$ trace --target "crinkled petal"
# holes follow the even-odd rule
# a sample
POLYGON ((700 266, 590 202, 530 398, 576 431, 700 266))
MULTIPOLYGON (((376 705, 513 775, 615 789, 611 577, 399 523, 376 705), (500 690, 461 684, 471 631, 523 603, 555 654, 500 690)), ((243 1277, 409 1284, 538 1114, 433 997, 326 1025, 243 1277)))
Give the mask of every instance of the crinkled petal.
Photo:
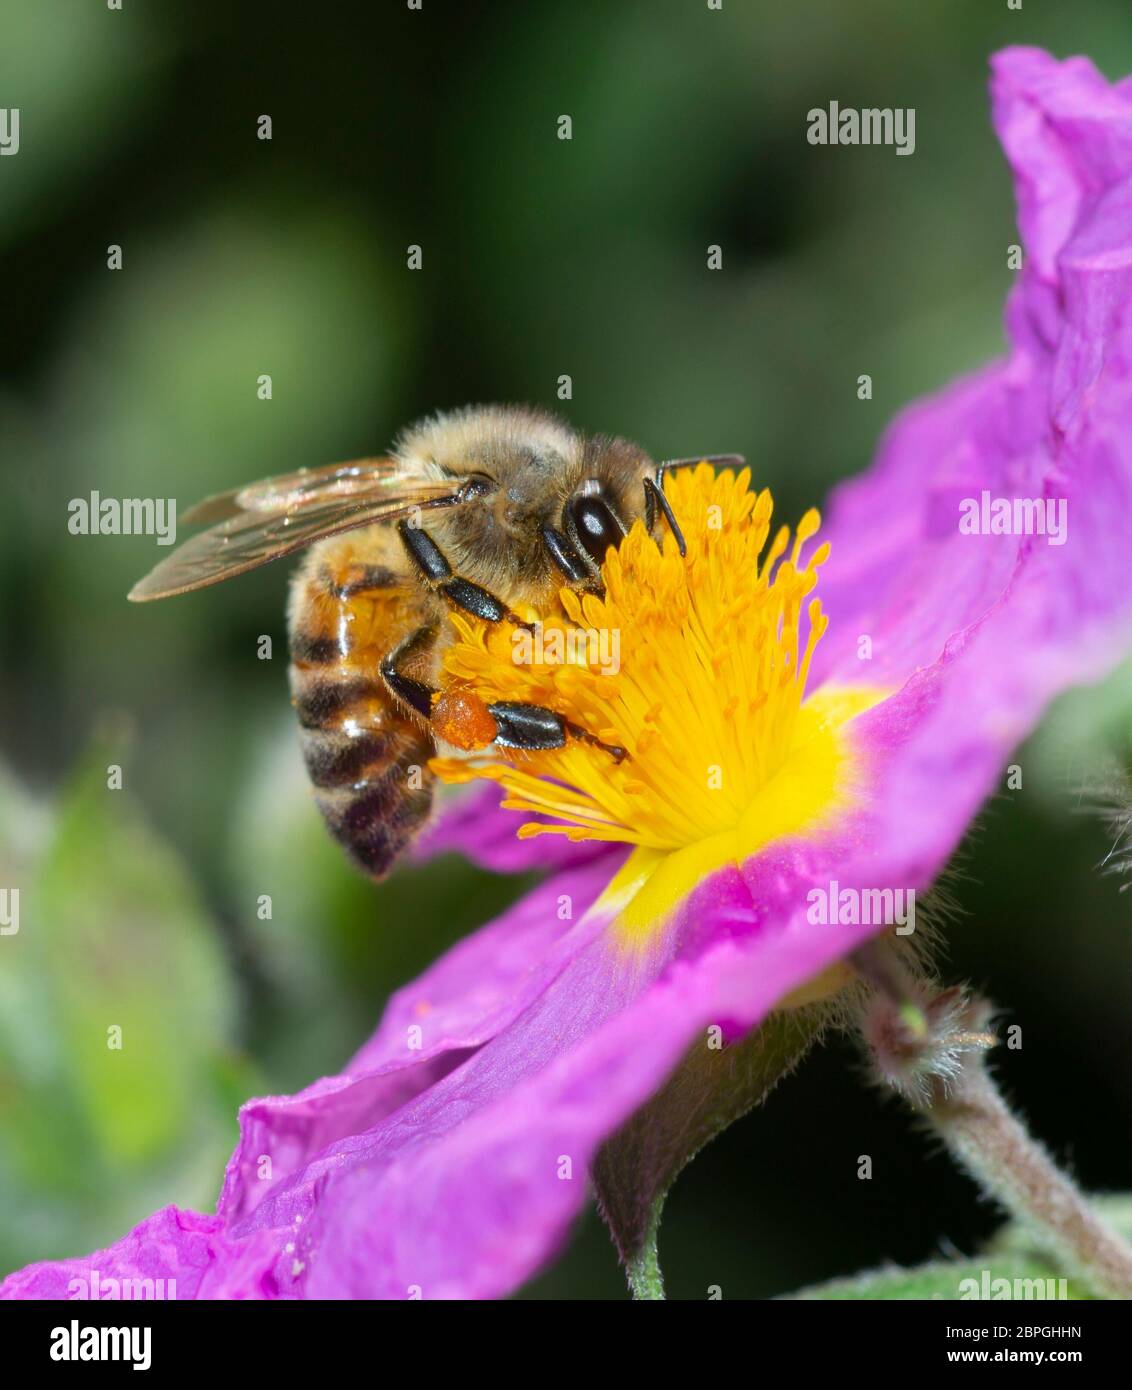
POLYGON ((34 1264, 8 1277, 0 1286, 0 1299, 177 1299, 255 1299, 275 1297, 276 1291, 271 1270, 276 1244, 262 1234, 251 1240, 231 1239, 220 1216, 204 1215, 169 1206, 156 1212, 112 1246, 82 1258, 34 1264))
POLYGON ((392 996, 378 1030, 341 1074, 323 1079, 293 1096, 252 1099, 240 1109, 241 1142, 229 1163, 218 1210, 231 1222, 247 1216, 265 1196, 318 1153, 342 1138, 364 1132, 435 1084, 476 1049, 514 1021, 562 970, 572 954, 571 925, 587 912, 624 856, 618 849, 607 850, 592 861, 535 888, 494 923, 454 946, 419 978, 392 996))
MULTIPOLYGON (((540 1091, 537 1078, 563 1063, 569 1071, 571 1055, 654 982, 663 961, 658 954, 629 957, 611 944, 605 915, 596 912, 575 925, 569 937, 573 954, 564 968, 517 1019, 435 1085, 374 1126, 329 1146, 257 1205, 250 1219, 234 1225, 236 1235, 270 1228, 295 1243, 295 1259, 281 1259, 276 1272, 282 1289, 307 1296, 410 1297, 417 1285, 425 1297, 482 1296, 512 1287, 516 1268, 507 1252, 515 1247, 522 1270, 529 1272, 561 1233, 557 1213, 575 1211, 586 1192, 585 1154, 559 1148, 561 1154, 577 1153, 571 1177, 559 1178, 539 1166, 542 1152, 531 1148, 540 1091), (493 1209, 490 1188, 470 1199, 472 1207, 487 1199, 480 1215, 465 1208, 483 1170, 469 1169, 446 1196, 442 1174, 454 1179, 475 1148, 470 1137, 489 1122, 483 1115, 501 1116, 516 1146, 503 1165, 518 1189, 531 1184, 553 1207, 527 1232, 493 1209), (390 1219, 402 1200, 419 1218, 390 1219), (486 1251, 476 1241, 496 1222, 486 1251), (439 1202, 430 1221, 424 1218, 431 1202, 439 1202), (362 1223, 356 1239, 348 1232, 355 1221, 362 1223), (407 1190, 422 1183, 415 1198, 407 1190)), ((555 1133, 570 1131, 570 1121, 559 1115, 552 1127, 555 1133)), ((637 1039, 641 1057, 647 1059, 653 1048, 637 1039)), ((654 1062, 645 1062, 649 1076, 657 1075, 654 1062)), ((622 1113, 611 1096, 609 1114, 622 1113)))
POLYGON ((997 640, 1020 643, 1009 659, 1045 669, 1031 674, 1047 695, 1075 680, 1094 679, 1107 665, 1131 591, 1123 551, 1130 490, 1132 336, 1128 321, 1132 272, 1132 84, 1110 87, 1085 58, 1061 63, 1035 49, 1011 49, 995 56, 992 86, 995 121, 1014 175, 1026 259, 1006 311, 1011 357, 903 413, 887 433, 874 468, 836 491, 825 532, 833 553, 821 587, 831 626, 812 666, 816 684, 826 679, 898 683, 938 658, 947 640, 978 623, 1000 605, 1012 609, 1012 635, 1000 629, 997 640), (967 535, 959 532, 960 504, 986 494, 991 498, 1065 501, 1066 541, 1051 545, 1045 536, 967 535))

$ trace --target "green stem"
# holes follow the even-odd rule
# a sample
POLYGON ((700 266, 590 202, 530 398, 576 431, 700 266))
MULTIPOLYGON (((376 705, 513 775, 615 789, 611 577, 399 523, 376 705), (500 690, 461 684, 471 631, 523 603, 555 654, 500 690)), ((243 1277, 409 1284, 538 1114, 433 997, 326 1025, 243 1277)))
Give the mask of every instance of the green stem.
POLYGON ((658 1256, 658 1232, 664 1201, 663 1195, 654 1202, 645 1234, 640 1246, 627 1260, 626 1267, 629 1284, 635 1301, 665 1300, 663 1279, 658 1256))

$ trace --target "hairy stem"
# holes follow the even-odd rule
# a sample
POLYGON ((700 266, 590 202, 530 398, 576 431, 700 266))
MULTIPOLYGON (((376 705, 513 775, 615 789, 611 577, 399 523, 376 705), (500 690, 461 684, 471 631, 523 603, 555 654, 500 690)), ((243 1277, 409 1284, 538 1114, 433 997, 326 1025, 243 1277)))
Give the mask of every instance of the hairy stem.
POLYGON ((1132 1299, 1132 1247, 1100 1220, 1082 1193, 1010 1110, 986 1068, 986 1053, 997 1041, 990 1027, 991 1006, 954 988, 940 992, 912 977, 876 948, 854 959, 859 973, 874 987, 874 995, 862 1018, 862 1030, 879 1077, 907 1101, 945 1144, 953 1156, 978 1184, 1031 1232, 1038 1243, 1057 1256, 1063 1267, 1101 1296, 1132 1299))
POLYGON ((1040 1243, 1058 1253, 1068 1272, 1074 1273, 1098 1293, 1116 1299, 1132 1299, 1132 1247, 1103 1223, 1074 1183, 1056 1165, 1009 1109, 979 1057, 968 1058, 958 1085, 939 1095, 921 1112, 957 1160, 990 1195, 1030 1228, 1040 1243))

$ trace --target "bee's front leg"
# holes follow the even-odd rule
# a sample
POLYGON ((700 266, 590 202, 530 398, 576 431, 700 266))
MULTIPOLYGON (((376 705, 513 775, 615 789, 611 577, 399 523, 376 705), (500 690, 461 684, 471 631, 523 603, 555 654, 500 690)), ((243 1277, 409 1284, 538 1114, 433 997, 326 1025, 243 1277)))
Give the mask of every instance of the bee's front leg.
POLYGON ((478 584, 454 574, 448 561, 435 541, 421 528, 402 521, 397 528, 408 555, 431 588, 455 606, 485 621, 492 622, 508 621, 516 626, 531 630, 533 625, 524 621, 511 611, 502 601, 478 584))

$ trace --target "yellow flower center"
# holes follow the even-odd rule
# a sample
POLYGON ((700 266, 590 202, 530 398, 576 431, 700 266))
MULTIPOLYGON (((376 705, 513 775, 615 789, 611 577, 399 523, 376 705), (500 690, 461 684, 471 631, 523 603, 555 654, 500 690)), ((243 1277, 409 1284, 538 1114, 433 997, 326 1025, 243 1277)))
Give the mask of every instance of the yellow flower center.
POLYGON ((846 722, 882 696, 875 689, 843 688, 804 700, 810 657, 828 624, 814 591, 829 545, 807 548, 821 524, 816 510, 805 513, 794 536, 783 526, 769 543, 773 505, 769 491, 751 492, 749 471, 718 473, 703 464, 668 475, 666 492, 687 544, 684 556, 670 534, 660 548, 640 521, 603 565, 604 597, 561 589, 554 612, 520 611, 519 616, 538 623, 534 632, 453 614, 456 637, 446 653, 442 701, 516 702, 550 708, 590 737, 568 736, 563 748, 529 753, 492 746, 462 757, 438 757, 431 765, 445 782, 493 779, 507 791, 503 806, 552 819, 521 824, 520 837, 558 832, 574 839, 622 841, 639 847, 614 885, 626 903, 649 881, 653 889, 628 915, 662 911, 715 867, 740 860, 771 840, 811 828, 844 805, 851 791, 852 751, 842 730, 846 722), (609 748, 626 750, 619 762, 609 748))

